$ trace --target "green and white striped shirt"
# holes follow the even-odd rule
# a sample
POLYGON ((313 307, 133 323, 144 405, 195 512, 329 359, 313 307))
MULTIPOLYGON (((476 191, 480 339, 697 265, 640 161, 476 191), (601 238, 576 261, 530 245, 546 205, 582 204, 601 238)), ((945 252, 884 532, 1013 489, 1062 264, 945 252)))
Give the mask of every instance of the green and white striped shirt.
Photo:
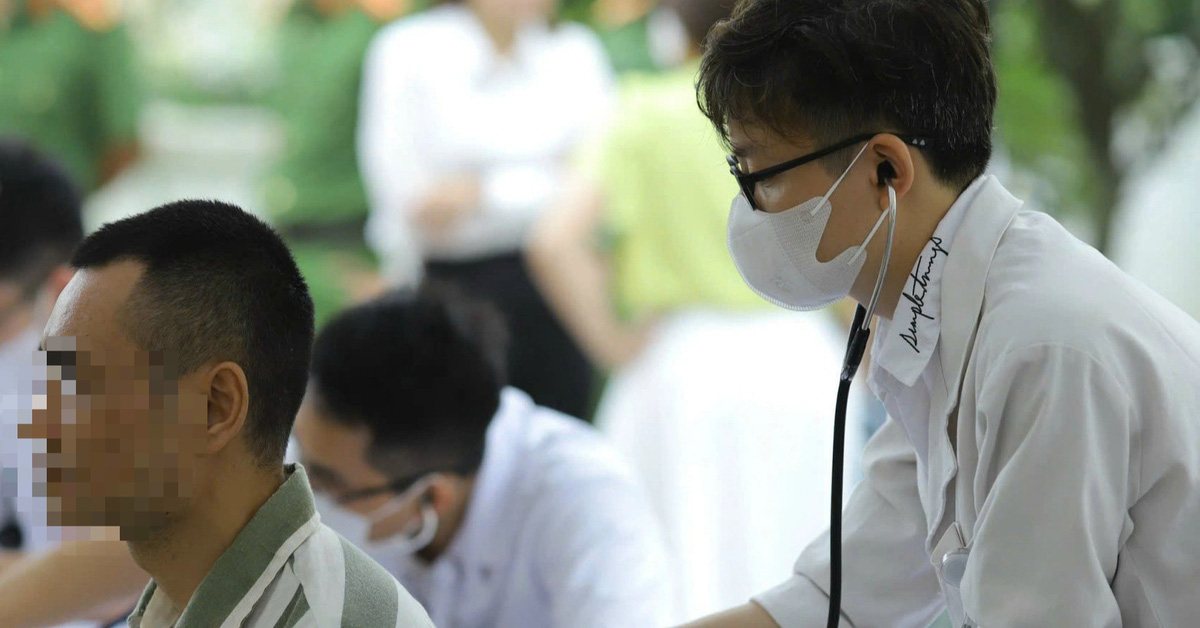
POLYGON ((300 465, 288 465, 289 478, 259 510, 212 568, 181 613, 151 580, 129 620, 130 628, 428 628, 434 627, 423 608, 387 572, 358 549, 320 522, 306 475, 300 465))

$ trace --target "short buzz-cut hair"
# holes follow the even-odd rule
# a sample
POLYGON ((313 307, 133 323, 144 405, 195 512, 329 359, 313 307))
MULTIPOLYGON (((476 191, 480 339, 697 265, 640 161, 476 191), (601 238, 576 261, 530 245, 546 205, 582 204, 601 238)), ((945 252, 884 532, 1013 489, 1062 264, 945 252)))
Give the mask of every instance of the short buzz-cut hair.
MULTIPOLYGON (((990 55, 991 26, 984 0, 741 0, 731 19, 716 26, 708 38, 698 82, 699 105, 727 141, 729 121, 752 122, 787 138, 802 132, 824 147, 865 132, 887 131, 917 135, 930 139, 923 151, 936 179, 960 190, 983 173, 991 157, 994 108, 997 97, 996 77, 990 55)), ((847 161, 842 150, 824 162, 828 168, 847 161)))
POLYGON ((97 268, 126 259, 143 263, 145 270, 128 302, 121 309, 121 323, 141 350, 173 352, 177 357, 180 377, 211 361, 228 360, 242 366, 251 393, 244 442, 263 468, 281 464, 295 417, 305 392, 314 331, 314 312, 309 290, 287 246, 269 226, 234 205, 213 201, 183 200, 106 225, 82 241, 71 262, 78 269, 97 268))
POLYGON ((24 284, 30 292, 57 267, 68 262, 74 249, 84 237, 81 213, 82 195, 65 169, 38 151, 30 144, 14 137, 0 137, 0 280, 24 284))
POLYGON ((506 331, 501 315, 490 305, 469 299, 451 284, 427 282, 420 287, 394 291, 343 312, 327 323, 315 342, 311 374, 312 401, 331 420, 350 427, 365 427, 372 436, 367 459, 379 470, 392 474, 451 472, 470 476, 481 466, 488 427, 499 408, 504 383, 506 331))

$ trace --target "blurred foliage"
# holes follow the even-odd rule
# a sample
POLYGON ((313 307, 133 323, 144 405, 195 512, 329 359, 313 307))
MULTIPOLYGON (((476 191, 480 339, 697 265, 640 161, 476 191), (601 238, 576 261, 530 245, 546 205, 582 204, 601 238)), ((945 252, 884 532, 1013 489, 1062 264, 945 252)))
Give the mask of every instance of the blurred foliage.
POLYGON ((1160 148, 1181 116, 1196 103, 1200 88, 1200 0, 990 0, 995 37, 993 50, 1000 86, 997 120, 999 137, 1018 168, 1048 180, 1054 193, 1044 203, 1062 213, 1084 214, 1094 227, 1094 242, 1104 251, 1110 242, 1109 226, 1123 181, 1133 169, 1160 148))
MULTIPOLYGON (((1200 0, 989 0, 995 35, 993 50, 1001 90, 997 113, 998 140, 1022 178, 1039 182, 1037 199, 1045 208, 1091 223, 1092 241, 1105 251, 1109 240, 1108 230, 1123 180, 1156 153, 1182 115, 1196 103, 1200 88, 1200 0)), ((273 83, 273 28, 294 0, 123 0, 134 15, 152 81, 159 93, 184 101, 249 102, 273 83)), ((559 18, 597 25, 596 13, 621 12, 626 5, 653 6, 655 0, 562 0, 559 18)), ((409 0, 409 9, 420 10, 434 0, 409 0)))

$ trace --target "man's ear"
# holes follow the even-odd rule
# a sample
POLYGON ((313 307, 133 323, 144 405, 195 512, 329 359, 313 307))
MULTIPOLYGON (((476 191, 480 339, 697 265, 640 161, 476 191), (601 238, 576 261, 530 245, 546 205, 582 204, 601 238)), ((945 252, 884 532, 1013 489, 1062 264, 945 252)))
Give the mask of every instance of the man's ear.
POLYGON ((249 401, 249 392, 247 379, 243 370, 237 363, 226 361, 211 367, 204 375, 208 396, 206 438, 205 454, 214 454, 220 451, 243 432, 248 413, 249 401))
POLYGON ((881 134, 873 137, 870 155, 875 167, 873 181, 880 191, 880 208, 884 211, 890 203, 887 187, 889 184, 895 190, 897 198, 902 198, 911 188, 914 182, 915 170, 912 152, 908 144, 895 135, 889 134, 881 134))

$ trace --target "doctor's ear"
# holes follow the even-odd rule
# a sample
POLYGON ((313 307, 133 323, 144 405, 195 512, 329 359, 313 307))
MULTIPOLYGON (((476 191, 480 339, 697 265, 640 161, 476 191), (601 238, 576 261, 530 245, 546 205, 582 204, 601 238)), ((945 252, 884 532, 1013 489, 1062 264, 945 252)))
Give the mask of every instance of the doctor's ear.
POLYGON ((425 496, 425 499, 441 516, 456 509, 459 504, 465 502, 470 492, 470 485, 468 480, 452 474, 438 474, 433 476, 425 496))
POLYGON ((890 162, 885 161, 880 163, 877 169, 877 177, 881 183, 887 183, 896 178, 896 173, 895 169, 890 162))
POLYGON ((887 188, 888 184, 894 188, 897 197, 903 197, 913 185, 915 173, 914 156, 911 147, 895 135, 886 133, 875 136, 872 141, 871 155, 876 167, 872 183, 879 189, 880 209, 886 209, 890 203, 887 188))

